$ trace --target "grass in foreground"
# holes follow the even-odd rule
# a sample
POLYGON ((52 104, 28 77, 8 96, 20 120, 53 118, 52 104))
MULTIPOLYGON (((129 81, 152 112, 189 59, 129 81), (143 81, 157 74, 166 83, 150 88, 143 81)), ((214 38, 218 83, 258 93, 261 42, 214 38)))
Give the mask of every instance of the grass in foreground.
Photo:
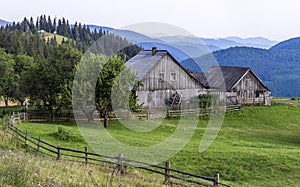
POLYGON ((59 187, 72 186, 76 187, 87 186, 119 186, 120 183, 123 186, 142 186, 146 187, 155 186, 163 186, 163 178, 153 174, 149 174, 141 173, 137 170, 132 169, 127 171, 128 173, 121 179, 119 174, 112 175, 114 168, 102 166, 85 165, 80 163, 64 161, 58 161, 35 152, 29 151, 14 144, 15 140, 12 136, 8 135, 4 126, 1 126, 0 133, 0 186, 22 186, 26 187, 39 186, 54 186, 59 187))
MULTIPOLYGON (((202 154, 198 152, 199 145, 207 124, 207 119, 200 120, 196 131, 193 137, 183 150, 170 159, 172 167, 177 169, 208 176, 212 176, 214 172, 219 172, 221 177, 221 181, 236 186, 300 186, 300 160, 299 156, 300 152, 300 107, 292 106, 278 105, 280 106, 262 107, 253 106, 249 107, 243 107, 241 111, 228 113, 225 118, 223 125, 218 137, 210 148, 202 154)), ((139 146, 153 145, 161 141, 175 130, 177 122, 176 118, 169 120, 165 120, 162 125, 152 132, 146 133, 136 133, 125 128, 117 121, 110 121, 110 126, 109 131, 112 136, 124 143, 139 146)), ((58 124, 47 124, 29 123, 20 125, 23 130, 27 129, 32 134, 36 136, 40 136, 51 143, 82 150, 86 143, 84 142, 71 142, 58 140, 50 134, 58 130, 58 124)), ((64 128, 68 128, 75 132, 78 132, 77 125, 69 123, 63 123, 64 128)))

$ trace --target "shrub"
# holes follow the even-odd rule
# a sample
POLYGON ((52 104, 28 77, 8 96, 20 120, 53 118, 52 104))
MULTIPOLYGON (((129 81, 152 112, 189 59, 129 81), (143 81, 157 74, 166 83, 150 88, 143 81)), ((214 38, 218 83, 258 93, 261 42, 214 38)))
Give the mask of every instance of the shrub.
POLYGON ((52 132, 52 136, 53 136, 58 139, 64 141, 83 142, 83 140, 82 136, 74 132, 70 129, 64 128, 66 127, 58 126, 58 128, 57 132, 53 133, 52 132))
POLYGON ((207 109, 211 107, 212 106, 218 106, 218 105, 220 101, 219 97, 217 96, 219 95, 207 94, 201 94, 196 97, 192 99, 191 103, 192 103, 200 108, 207 109))

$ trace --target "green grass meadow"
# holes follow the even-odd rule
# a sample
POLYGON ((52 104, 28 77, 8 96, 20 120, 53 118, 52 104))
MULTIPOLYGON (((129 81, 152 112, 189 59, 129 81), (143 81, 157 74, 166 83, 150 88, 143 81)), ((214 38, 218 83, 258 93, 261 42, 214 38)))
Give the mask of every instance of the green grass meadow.
MULTIPOLYGON (((226 114, 221 130, 218 136, 212 145, 204 152, 200 154, 198 150, 200 142, 208 122, 208 117, 200 117, 197 128, 192 138, 186 146, 177 154, 170 159, 172 168, 183 170, 189 172, 207 176, 213 176, 215 172, 219 172, 220 176, 221 182, 235 186, 300 186, 300 107, 296 106, 278 105, 268 107, 258 106, 248 106, 242 107, 241 111, 230 112, 226 114)), ((28 130, 29 133, 53 144, 75 149, 83 150, 87 145, 81 136, 75 123, 70 122, 56 124, 38 123, 27 123, 19 124, 19 128, 23 130, 28 130), (54 135, 59 127, 72 133, 72 139, 64 139, 54 135)), ((123 143, 136 146, 147 146, 156 144, 162 141, 173 133, 179 120, 175 118, 174 119, 165 119, 161 125, 151 132, 139 133, 129 130, 116 120, 109 120, 109 131, 112 136, 123 143)), ((144 120, 145 125, 151 121, 144 120)))
POLYGON ((56 39, 56 40, 58 44, 61 44, 64 39, 65 41, 69 40, 69 38, 61 35, 51 33, 45 32, 42 33, 44 38, 45 38, 46 41, 51 39, 54 38, 55 35, 56 39))

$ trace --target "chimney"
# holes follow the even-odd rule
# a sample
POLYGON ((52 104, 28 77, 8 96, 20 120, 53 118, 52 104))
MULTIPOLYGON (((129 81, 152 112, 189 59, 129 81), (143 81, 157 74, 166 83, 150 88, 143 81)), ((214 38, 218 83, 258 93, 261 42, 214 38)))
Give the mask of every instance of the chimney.
POLYGON ((157 50, 157 48, 156 47, 152 47, 152 56, 154 56, 156 54, 157 50))

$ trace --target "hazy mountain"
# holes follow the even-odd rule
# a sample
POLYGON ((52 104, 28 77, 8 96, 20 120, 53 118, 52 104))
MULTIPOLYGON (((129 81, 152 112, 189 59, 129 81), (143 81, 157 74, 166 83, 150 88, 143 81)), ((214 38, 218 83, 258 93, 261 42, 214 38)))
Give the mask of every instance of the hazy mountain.
POLYGON ((298 38, 294 38, 281 42, 274 46, 269 49, 272 50, 300 50, 300 37, 296 37, 298 38))
POLYGON ((95 29, 98 31, 102 29, 104 31, 110 31, 115 29, 112 28, 103 26, 91 25, 87 25, 90 29, 92 31, 95 29))
POLYGON ((10 23, 10 22, 0 19, 0 26, 4 26, 10 23))
POLYGON ((221 49, 221 48, 212 44, 208 44, 202 39, 197 37, 191 36, 162 36, 164 37, 159 37, 157 38, 167 43, 177 46, 189 46, 195 49, 199 49, 201 52, 201 53, 190 55, 193 57, 198 57, 202 55, 204 52, 204 54, 209 52, 221 49))
POLYGON ((234 36, 230 36, 232 37, 226 37, 225 39, 233 41, 239 43, 238 47, 239 46, 255 47, 258 48, 268 49, 272 46, 278 43, 278 41, 273 41, 266 38, 260 37, 242 38, 234 36))
MULTIPOLYGON (((189 53, 190 57, 198 57, 206 53, 222 49, 226 49, 231 47, 242 46, 253 47, 267 49, 279 42, 275 41, 272 41, 266 38, 260 37, 246 38, 242 38, 233 36, 231 37, 214 39, 212 38, 203 38, 192 36, 162 36, 150 37, 133 31, 125 30, 120 30, 107 27, 92 25, 88 25, 91 30, 95 29, 99 30, 100 29, 111 32, 124 38, 125 38, 133 43, 148 42, 154 42, 167 44, 172 45, 180 49, 187 49, 188 53, 189 53), (198 49, 198 55, 197 51, 198 49)), ((182 58, 178 60, 183 60, 182 58)))
POLYGON ((184 42, 188 42, 193 45, 205 44, 210 50, 210 51, 214 51, 216 50, 239 46, 253 47, 267 49, 279 42, 275 41, 272 41, 266 38, 260 37, 249 38, 231 37, 215 39, 211 38, 202 38, 186 36, 173 36, 167 37, 163 36, 165 37, 158 37, 158 39, 160 39, 166 42, 173 43, 184 42))
MULTIPOLYGON (((151 47, 155 47, 159 50, 165 50, 169 51, 174 58, 178 61, 180 62, 188 58, 198 57, 201 56, 210 52, 210 50, 204 45, 194 43, 186 42, 188 41, 182 42, 170 42, 161 40, 156 38, 152 38, 142 34, 133 31, 125 30, 120 30, 114 29, 116 30, 111 30, 110 32, 127 39, 129 41, 143 48, 144 49, 149 50, 153 48, 151 47)), ((188 63, 185 67, 193 68, 197 68, 198 67, 193 67, 193 63, 188 63)))
POLYGON ((204 42, 204 43, 208 45, 212 45, 218 47, 220 49, 225 49, 231 47, 233 47, 241 45, 242 44, 237 43, 237 42, 225 39, 213 39, 205 38, 201 38, 204 42))
POLYGON ((121 30, 115 29, 110 31, 116 35, 120 36, 133 43, 137 44, 143 42, 151 42, 164 43, 164 42, 158 39, 155 39, 142 34, 138 33, 134 31, 126 30, 121 30))

